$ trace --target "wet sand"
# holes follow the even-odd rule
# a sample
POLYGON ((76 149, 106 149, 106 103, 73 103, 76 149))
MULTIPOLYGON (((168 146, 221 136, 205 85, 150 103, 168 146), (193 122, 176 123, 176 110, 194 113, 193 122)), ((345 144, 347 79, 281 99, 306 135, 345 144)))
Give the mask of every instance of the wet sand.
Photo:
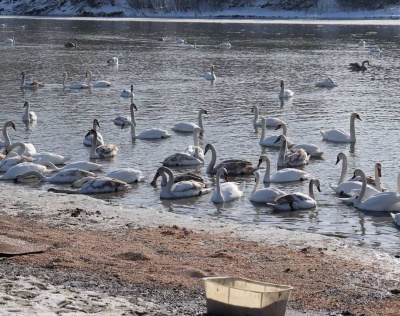
POLYGON ((295 288, 289 302, 289 315, 380 315, 397 315, 400 308, 399 292, 400 286, 400 259, 387 254, 354 246, 335 238, 256 225, 238 225, 179 215, 144 207, 138 208, 105 202, 85 196, 56 194, 43 191, 29 191, 15 186, 2 186, 2 198, 0 202, 0 227, 2 236, 19 239, 48 249, 42 253, 11 257, 1 259, 0 298, 0 309, 4 315, 34 315, 39 305, 44 314, 53 315, 60 313, 79 315, 130 315, 203 315, 206 311, 202 276, 239 276, 267 282, 290 285, 295 288))

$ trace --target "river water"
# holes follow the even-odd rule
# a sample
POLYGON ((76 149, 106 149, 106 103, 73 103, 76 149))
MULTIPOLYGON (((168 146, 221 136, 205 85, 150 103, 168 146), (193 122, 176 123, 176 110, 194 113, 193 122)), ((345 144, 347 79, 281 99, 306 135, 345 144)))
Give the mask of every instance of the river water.
MULTIPOLYGON (((26 19, 6 17, 2 19, 9 27, 0 31, 0 41, 15 35, 16 46, 0 45, 1 62, 0 91, 0 124, 13 119, 18 131, 9 131, 12 141, 32 142, 38 151, 48 151, 71 156, 73 161, 89 159, 89 149, 82 145, 83 137, 96 117, 101 123, 100 131, 107 142, 119 146, 118 156, 111 160, 99 161, 107 172, 120 167, 133 167, 141 170, 149 181, 135 185, 131 191, 97 197, 121 203, 167 210, 186 215, 262 225, 337 236, 358 244, 396 254, 400 251, 400 231, 393 223, 389 214, 366 213, 341 204, 330 185, 338 182, 341 166, 335 165, 337 153, 344 152, 349 156, 349 176, 354 168, 361 168, 368 174, 373 174, 375 162, 383 162, 382 179, 388 189, 396 191, 396 178, 399 171, 399 92, 399 26, 393 21, 367 22, 308 21, 171 20, 99 19, 26 19), (163 159, 192 143, 192 136, 173 132, 171 128, 175 123, 185 121, 196 122, 198 109, 204 108, 210 113, 204 117, 205 134, 200 143, 203 148, 208 143, 214 144, 218 152, 218 160, 236 157, 245 158, 257 163, 261 150, 259 143, 260 131, 253 129, 251 107, 258 104, 262 115, 280 117, 289 124, 289 137, 295 142, 318 144, 325 152, 324 159, 311 161, 305 169, 321 181, 321 193, 316 193, 318 209, 275 214, 268 206, 252 204, 248 199, 254 185, 254 176, 239 177, 231 180, 247 182, 243 199, 221 205, 213 205, 209 196, 164 202, 159 199, 160 187, 154 188, 148 184, 163 159), (138 132, 151 127, 165 128, 173 134, 171 138, 159 141, 131 140, 130 131, 115 126, 112 121, 116 116, 129 113, 130 100, 119 97, 121 89, 128 89, 134 83, 138 132), (333 128, 349 129, 349 118, 352 111, 360 113, 363 122, 356 122, 356 146, 323 142, 318 130, 333 128), (92 70, 94 79, 112 81, 112 88, 72 91, 62 89, 62 72, 68 71, 68 82, 84 81, 86 69, 92 70), (28 79, 37 79, 45 82, 46 86, 36 91, 19 90, 20 72, 25 71, 28 79), (32 110, 38 115, 38 122, 25 126, 21 120, 25 100, 30 101, 32 110), (279 82, 282 78, 295 94, 290 100, 278 100, 279 82), (368 59, 371 65, 365 73, 350 72, 346 66, 351 62, 361 62, 368 59), (330 75, 340 85, 332 89, 316 88, 314 84, 330 75), (204 79, 204 74, 209 71, 210 65, 215 65, 217 80, 213 83, 204 79), (197 50, 189 52, 184 45, 175 44, 180 37, 191 44, 196 40, 197 50), (109 67, 105 61, 112 56, 119 57, 119 67, 109 67), (64 43, 78 38, 78 50, 64 48, 64 43), (221 50, 218 44, 228 40, 232 45, 231 50, 221 50), (368 48, 377 46, 382 50, 381 56, 371 54, 368 48), (366 41, 366 48, 356 46, 360 38, 366 41), (157 41, 163 35, 166 41, 157 41)), ((308 182, 276 185, 287 192, 308 192, 308 182)), ((204 166, 178 170, 198 172, 214 184, 214 177, 206 174, 204 166)), ((48 184, 19 184, 27 189, 44 190, 55 186, 48 184)), ((272 165, 276 165, 278 150, 267 149, 272 165)), ((278 132, 268 129, 269 136, 278 132)), ((14 185, 4 181, 0 185, 14 185)), ((206 166, 211 157, 206 155, 206 166)))

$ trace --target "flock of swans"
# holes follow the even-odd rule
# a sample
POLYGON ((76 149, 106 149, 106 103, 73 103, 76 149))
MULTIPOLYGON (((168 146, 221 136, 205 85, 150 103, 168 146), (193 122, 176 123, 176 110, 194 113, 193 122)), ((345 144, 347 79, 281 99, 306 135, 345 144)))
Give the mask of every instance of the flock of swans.
MULTIPOLYGON (((231 177, 242 175, 255 175, 255 185, 248 199, 255 203, 262 203, 279 211, 293 211, 318 207, 313 188, 320 190, 320 181, 298 167, 302 167, 323 156, 324 152, 316 144, 296 144, 287 137, 288 127, 284 121, 278 118, 260 116, 260 110, 255 104, 251 110, 254 114, 253 126, 262 128, 259 143, 261 148, 274 147, 279 148, 276 171, 272 171, 270 158, 263 150, 256 163, 238 158, 217 161, 217 148, 212 144, 207 144, 204 149, 200 147, 199 139, 206 131, 201 118, 209 113, 204 109, 198 110, 197 123, 187 122, 179 122, 170 128, 174 131, 193 134, 193 144, 181 151, 167 156, 157 170, 150 184, 156 186, 161 178, 160 199, 177 199, 201 196, 210 193, 210 200, 214 203, 222 203, 240 199, 244 195, 245 181, 239 184, 229 181, 231 177), (205 157, 208 153, 212 157, 204 172, 215 175, 216 183, 213 189, 202 176, 192 173, 173 173, 173 168, 177 166, 201 166, 205 164, 205 157), (308 195, 301 192, 285 192, 274 187, 260 188, 261 182, 268 184, 309 181, 308 195), (267 136, 268 129, 282 130, 280 135, 267 136), (265 171, 262 175, 262 168, 265 164, 265 171)), ((116 169, 104 175, 99 175, 102 169, 101 165, 87 160, 67 163, 71 158, 48 152, 37 152, 33 144, 20 142, 12 143, 8 131, 17 127, 13 121, 7 121, 3 127, 0 145, 5 151, 0 156, 0 172, 4 173, 0 179, 18 182, 40 181, 54 183, 70 183, 73 189, 60 189, 52 188, 48 190, 57 193, 92 194, 131 190, 131 183, 142 183, 148 180, 139 169, 128 168, 116 169)), ((343 153, 338 153, 337 163, 342 162, 342 172, 337 185, 332 188, 342 202, 362 210, 386 212, 391 212, 396 224, 400 225, 400 211, 400 178, 398 182, 398 192, 385 192, 380 180, 382 164, 375 164, 375 179, 367 178, 362 170, 356 169, 351 179, 346 179, 347 171, 347 156, 343 153)), ((167 130, 158 128, 140 130, 135 118, 135 112, 139 109, 133 101, 134 92, 132 84, 129 90, 122 90, 120 96, 132 99, 130 106, 130 116, 117 116, 113 123, 123 129, 128 129, 132 139, 167 139, 174 135, 167 130)), ((118 154, 117 146, 107 143, 98 130, 100 122, 95 118, 91 129, 83 137, 82 144, 91 148, 88 159, 110 159, 118 154)), ((355 121, 362 119, 358 113, 350 113, 350 131, 340 129, 320 130, 322 140, 329 142, 356 143, 355 121)), ((68 77, 66 72, 63 73, 63 89, 89 89, 93 87, 110 87, 113 83, 106 81, 92 81, 92 71, 86 70, 87 82, 66 83, 68 77)), ((26 101, 23 106, 22 122, 29 123, 36 121, 38 117, 31 109, 30 102, 26 101)), ((20 87, 24 89, 37 89, 45 85, 38 81, 27 82, 25 72, 22 71, 20 87)), ((284 80, 281 80, 278 98, 292 98, 295 92, 286 88, 284 80)), ((316 83, 317 87, 336 87, 337 83, 329 78, 316 83)), ((357 63, 350 64, 350 70, 364 71, 369 61, 364 61, 361 65, 357 63)), ((210 71, 204 75, 206 80, 216 80, 213 64, 210 71)), ((107 60, 108 65, 118 65, 118 57, 113 57, 107 60)), ((64 45, 68 48, 77 48, 77 39, 64 45)), ((220 48, 231 48, 231 43, 225 42, 220 44, 220 48)), ((187 45, 187 49, 197 49, 196 42, 191 45, 187 45)), ((186 44, 182 38, 177 44, 186 44)))

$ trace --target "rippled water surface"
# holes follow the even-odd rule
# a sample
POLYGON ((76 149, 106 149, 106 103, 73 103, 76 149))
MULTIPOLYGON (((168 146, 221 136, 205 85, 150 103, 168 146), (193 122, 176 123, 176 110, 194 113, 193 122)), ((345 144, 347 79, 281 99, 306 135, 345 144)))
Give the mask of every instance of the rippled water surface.
MULTIPOLYGON (((321 181, 321 193, 315 193, 319 206, 316 210, 297 211, 290 213, 276 213, 266 206, 252 204, 248 199, 254 185, 253 175, 230 180, 247 182, 244 197, 237 201, 217 206, 210 202, 210 196, 164 202, 159 199, 160 187, 154 188, 147 182, 136 185, 128 192, 99 197, 118 201, 122 204, 141 205, 196 217, 207 217, 261 225, 333 235, 349 239, 363 245, 398 254, 400 231, 393 223, 389 214, 365 213, 341 204, 329 185, 338 182, 341 166, 335 164, 337 154, 342 151, 349 156, 349 174, 355 168, 362 168, 368 175, 373 173, 374 163, 380 161, 383 165, 383 181, 390 190, 396 190, 396 178, 399 171, 399 35, 400 27, 391 23, 347 25, 326 22, 305 24, 297 23, 274 23, 251 21, 178 21, 19 19, 6 18, 8 29, 0 29, 0 41, 15 34, 15 47, 0 44, 1 63, 0 94, 1 125, 9 119, 16 123, 17 131, 10 131, 11 140, 32 142, 38 150, 73 156, 72 161, 89 159, 89 149, 82 145, 83 137, 95 118, 99 119, 104 140, 119 147, 118 156, 110 161, 100 161, 107 172, 120 167, 139 168, 150 180, 164 158, 192 143, 192 136, 176 133, 171 130, 174 123, 185 121, 196 122, 198 109, 205 108, 210 112, 204 119, 205 132, 200 144, 214 143, 218 152, 218 159, 238 157, 257 162, 261 151, 259 144, 260 131, 253 129, 251 107, 258 104, 262 115, 280 117, 289 124, 289 136, 294 142, 315 143, 325 151, 324 160, 312 160, 305 169, 321 181), (128 87, 134 83, 138 132, 151 127, 159 127, 172 131, 172 138, 158 141, 131 140, 129 130, 122 130, 111 122, 119 114, 129 114, 130 101, 119 97, 120 91, 128 87), (353 110, 360 114, 363 122, 356 122, 357 142, 355 146, 322 142, 319 130, 331 128, 349 129, 349 116, 353 110), (111 88, 94 88, 90 91, 68 91, 62 89, 62 72, 68 71, 68 82, 86 80, 84 72, 91 69, 95 80, 105 79, 114 82, 111 88), (47 85, 37 91, 19 90, 20 72, 25 70, 28 79, 39 79, 47 85), (24 100, 29 100, 39 122, 25 126, 21 120, 24 100), (285 79, 286 86, 296 93, 291 100, 279 101, 278 96, 280 79, 285 79), (364 73, 349 72, 347 65, 351 62, 361 62, 367 58, 372 66, 364 73), (330 75, 339 83, 339 87, 328 89, 315 88, 314 83, 330 75), (179 37, 190 43, 196 42, 198 50, 189 52, 184 46, 175 44, 179 37), (213 63, 218 80, 213 84, 203 78, 213 63), (64 43, 78 38, 78 50, 64 49, 64 43), (107 66, 106 60, 113 56, 119 57, 119 68, 107 66), (220 50, 219 43, 227 40, 233 45, 231 50, 220 50), (368 49, 378 45, 382 51, 382 56, 371 55, 368 49), (356 47, 359 39, 366 40, 366 48, 356 47), (19 25, 26 25, 25 32, 18 29, 19 25), (164 42, 157 41, 160 36, 167 38, 164 42)), ((308 182, 277 185, 282 190, 308 192, 308 182)), ((179 170, 198 172, 214 184, 214 178, 206 174, 204 166, 179 170)), ((46 189, 54 185, 44 184, 34 185, 20 184, 28 189, 46 189)), ((278 151, 267 149, 272 165, 276 165, 278 151)), ((268 129, 269 136, 278 132, 268 129)), ((206 165, 211 158, 207 153, 206 165)), ((0 185, 15 185, 4 182, 0 185)))

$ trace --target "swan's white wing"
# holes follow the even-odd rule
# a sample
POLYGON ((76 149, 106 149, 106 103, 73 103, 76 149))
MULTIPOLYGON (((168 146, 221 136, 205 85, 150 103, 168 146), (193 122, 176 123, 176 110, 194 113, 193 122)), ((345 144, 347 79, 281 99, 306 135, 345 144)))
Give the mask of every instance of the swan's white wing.
POLYGON ((193 132, 195 128, 199 128, 200 127, 196 124, 192 123, 187 122, 189 123, 181 122, 183 123, 178 123, 173 126, 172 129, 176 131, 187 132, 193 132))
POLYGON ((282 196, 286 194, 285 192, 276 188, 263 188, 253 193, 250 197, 250 201, 260 203, 269 203, 273 202, 280 196, 282 196))
POLYGON ((350 139, 350 135, 347 131, 340 129, 335 129, 331 130, 325 131, 320 131, 321 134, 324 140, 334 141, 339 142, 348 142, 350 139))
POLYGON ((288 167, 300 166, 303 165, 308 164, 309 158, 309 157, 306 151, 302 149, 298 149, 296 150, 291 150, 285 154, 284 163, 285 166, 288 167))
POLYGON ((137 138, 146 139, 156 139, 167 138, 171 136, 172 136, 168 131, 156 128, 151 129, 147 130, 146 130, 140 133, 137 137, 137 138))
POLYGON ((108 193, 120 191, 123 191, 131 188, 128 184, 122 181, 115 179, 104 177, 98 177, 100 178, 95 178, 87 182, 79 189, 80 193, 90 194, 91 193, 108 193))
POLYGON ((379 193, 370 197, 365 200, 359 205, 357 207, 363 210, 372 211, 389 211, 391 206, 396 203, 400 203, 400 195, 395 192, 382 192, 384 193, 379 193))
POLYGON ((270 181, 276 183, 283 182, 287 182, 302 181, 307 179, 311 176, 305 171, 297 169, 291 168, 286 168, 278 171, 270 177, 270 181))
POLYGON ((138 170, 131 168, 122 168, 124 169, 119 169, 112 171, 105 175, 107 177, 117 179, 123 181, 127 183, 135 183, 144 181, 145 178, 140 170, 138 170))

